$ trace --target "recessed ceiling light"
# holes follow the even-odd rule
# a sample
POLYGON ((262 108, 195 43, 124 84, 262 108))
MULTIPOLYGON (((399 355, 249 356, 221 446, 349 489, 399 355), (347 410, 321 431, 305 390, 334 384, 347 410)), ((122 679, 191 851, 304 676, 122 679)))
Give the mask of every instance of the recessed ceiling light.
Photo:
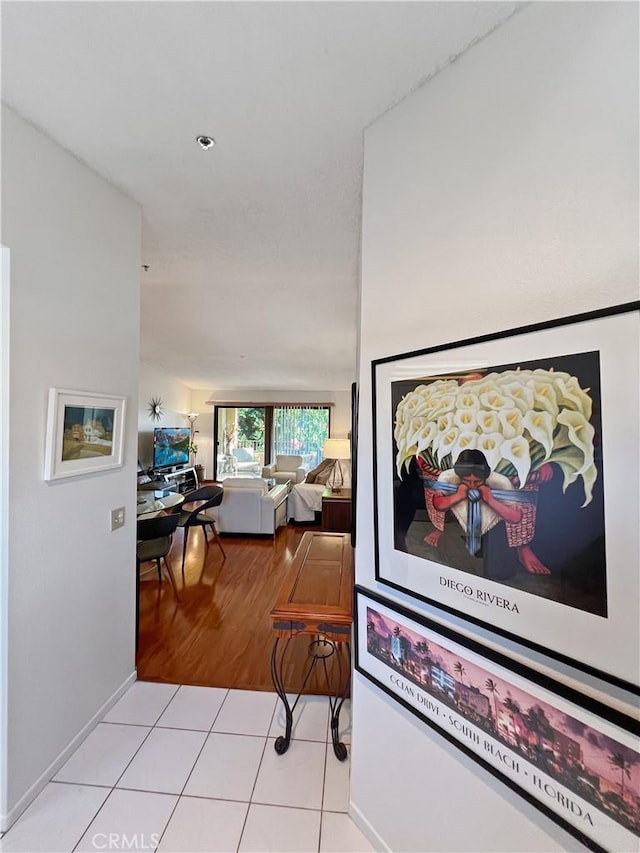
POLYGON ((211 148, 216 144, 214 139, 212 137, 205 135, 200 135, 196 137, 197 144, 204 150, 207 150, 211 148))

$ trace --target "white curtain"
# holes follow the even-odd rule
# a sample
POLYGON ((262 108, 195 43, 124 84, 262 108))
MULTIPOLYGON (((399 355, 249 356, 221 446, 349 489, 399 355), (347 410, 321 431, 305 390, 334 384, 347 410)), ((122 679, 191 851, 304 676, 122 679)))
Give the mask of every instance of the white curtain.
POLYGON ((272 459, 279 454, 291 455, 298 454, 303 457, 303 464, 307 470, 312 469, 322 461, 322 450, 324 441, 329 435, 329 407, 311 406, 284 406, 274 408, 273 437, 274 450, 272 459))

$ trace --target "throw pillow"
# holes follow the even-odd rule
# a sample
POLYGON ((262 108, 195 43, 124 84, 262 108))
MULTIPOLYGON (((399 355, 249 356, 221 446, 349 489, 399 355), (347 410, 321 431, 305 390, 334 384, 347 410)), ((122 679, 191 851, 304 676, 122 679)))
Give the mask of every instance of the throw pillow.
POLYGON ((318 466, 310 471, 305 478, 305 482, 308 483, 322 482, 326 483, 326 480, 322 481, 318 481, 318 475, 325 471, 325 469, 330 469, 333 465, 333 460, 323 460, 318 466))
POLYGON ((334 464, 331 459, 330 465, 320 472, 316 477, 315 483, 319 484, 326 485, 333 473, 334 468, 334 464))

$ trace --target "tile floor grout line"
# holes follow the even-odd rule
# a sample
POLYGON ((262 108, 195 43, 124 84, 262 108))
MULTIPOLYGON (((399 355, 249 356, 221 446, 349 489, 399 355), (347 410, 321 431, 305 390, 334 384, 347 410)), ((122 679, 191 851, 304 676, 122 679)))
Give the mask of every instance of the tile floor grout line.
POLYGON ((249 802, 247 812, 236 851, 237 853, 242 842, 242 838, 245 829, 249 811, 252 805, 256 805, 268 809, 282 809, 316 813, 320 815, 320 824, 322 820, 322 814, 321 810, 308 807, 285 805, 271 803, 249 802))
MULTIPOLYGON (((153 724, 152 723, 152 727, 155 727, 159 720, 165 712, 173 700, 182 685, 178 684, 179 685, 170 685, 176 687, 171 697, 165 705, 153 724)), ((148 682, 138 682, 141 683, 150 683, 148 682)))
MULTIPOLYGON (((228 803, 249 804, 248 800, 228 798, 218 796, 214 797, 210 797, 202 794, 182 794, 179 798, 194 799, 212 801, 216 801, 228 803)), ((135 789, 117 789, 120 790, 137 790, 135 789)), ((151 793, 158 793, 156 792, 148 792, 151 793)), ((174 793, 173 796, 177 796, 174 793)))
POLYGON ((135 751, 131 758, 117 778, 115 783, 113 786, 114 790, 118 787, 118 783, 126 772, 131 764, 142 748, 146 741, 150 736, 154 729, 153 725, 141 742, 139 746, 135 751))
POLYGON ((79 785, 84 787, 101 788, 111 791, 114 788, 110 785, 87 782, 81 782, 65 780, 59 780, 51 779, 48 784, 76 786, 79 785))
POLYGON ((160 845, 170 823, 181 799, 181 795, 178 795, 176 801, 172 810, 167 820, 158 840, 158 842, 154 849, 154 853, 155 853, 160 845))
MULTIPOLYGON (((211 729, 206 735, 196 758, 190 770, 179 794, 179 798, 183 796, 185 790, 197 764, 212 732, 211 729)), ((215 720, 219 714, 226 700, 226 696, 219 708, 212 724, 212 727, 215 723, 215 720)))
POLYGON ((246 827, 247 822, 249 813, 251 806, 251 801, 247 802, 247 806, 238 840, 235 853, 238 853, 246 827))
POLYGON ((325 810, 324 807, 324 801, 327 782, 326 778, 327 774, 327 768, 329 752, 328 729, 327 732, 327 741, 325 745, 325 757, 322 788, 321 801, 320 823, 318 837, 318 853, 320 853, 322 838, 323 819, 325 810))
MULTIPOLYGON (((261 757, 258 766, 249 798, 249 801, 245 815, 241 831, 236 848, 236 853, 239 851, 245 831, 249 813, 252 805, 253 796, 264 757, 265 751, 269 740, 267 731, 267 735, 264 739, 264 744, 261 757)), ((275 711, 275 707, 271 716, 268 729, 270 729, 275 711)))
POLYGON ((250 804, 253 802, 253 798, 257 782, 260 772, 266 751, 268 745, 269 739, 268 734, 264 739, 264 743, 262 752, 252 787, 250 796, 249 800, 250 804))
MULTIPOLYGON (((320 812, 322 809, 309 806, 302 806, 290 804, 284 804, 219 797, 209 797, 205 795, 197 794, 186 794, 180 795, 175 792, 169 792, 143 789, 125 788, 109 789, 110 793, 114 791, 123 791, 135 793, 156 794, 163 796, 169 796, 181 798, 223 802, 226 803, 234 803, 246 805, 257 805, 276 808, 282 808, 300 811, 320 812)), ((346 814, 346 812, 341 812, 333 810, 325 810, 337 814, 346 814)))
POLYGON ((176 690, 165 707, 156 721, 153 725, 155 727, 158 723, 161 718, 175 699, 177 696, 183 684, 178 685, 176 690))
POLYGON ((210 735, 213 731, 213 727, 219 716, 221 712, 223 707, 227 700, 231 689, 227 687, 225 695, 216 712, 214 718, 208 731, 210 735))
POLYGON ((71 849, 70 853, 75 853, 80 843, 84 837, 90 827, 105 806, 108 801, 112 795, 115 788, 112 787, 110 791, 105 798, 103 802, 89 821, 84 829, 80 834, 77 841, 71 849))

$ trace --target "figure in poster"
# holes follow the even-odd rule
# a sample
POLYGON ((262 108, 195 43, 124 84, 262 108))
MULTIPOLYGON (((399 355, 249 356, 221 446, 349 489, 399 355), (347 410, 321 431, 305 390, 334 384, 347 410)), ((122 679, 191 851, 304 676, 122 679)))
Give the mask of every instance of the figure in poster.
MULTIPOLYGON (((509 544, 517 549, 519 561, 527 571, 536 574, 549 574, 549 569, 536 557, 528 543, 533 539, 533 528, 530 522, 537 492, 516 490, 508 478, 491 471, 483 452, 476 449, 466 449, 459 454, 452 468, 441 472, 436 481, 426 471, 423 480, 427 510, 435 530, 423 538, 428 545, 436 546, 444 529, 445 515, 448 510, 452 511, 465 533, 465 545, 471 555, 480 555, 482 536, 500 522, 505 522, 509 544)), ((546 465, 544 469, 544 478, 548 479, 553 475, 550 466, 546 465)), ((422 460, 418 458, 419 467, 422 460)))
POLYGON ((602 462, 597 452, 600 442, 599 353, 590 352, 454 375, 393 382, 393 430, 396 480, 395 507, 395 542, 398 549, 606 616, 606 590, 602 462), (419 482, 422 493, 422 516, 416 487, 419 482), (463 547, 453 532, 453 526, 462 534, 463 547))

